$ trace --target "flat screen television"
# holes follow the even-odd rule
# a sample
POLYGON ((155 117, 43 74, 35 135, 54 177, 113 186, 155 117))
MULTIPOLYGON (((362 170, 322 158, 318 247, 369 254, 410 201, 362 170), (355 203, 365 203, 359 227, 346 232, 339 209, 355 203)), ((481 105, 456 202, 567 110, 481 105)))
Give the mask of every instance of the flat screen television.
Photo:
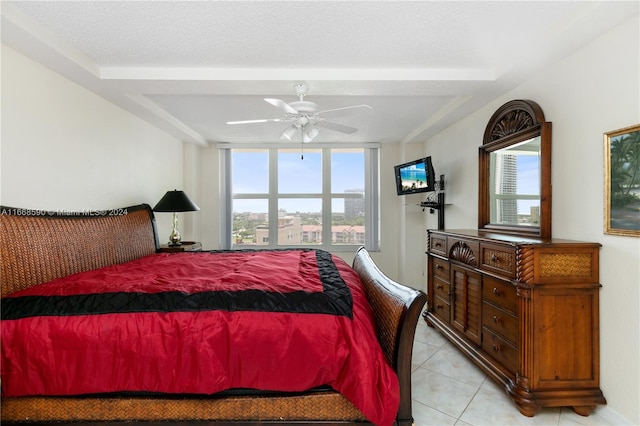
POLYGON ((395 174, 397 194, 402 195, 425 192, 435 191, 436 176, 432 164, 431 157, 427 157, 416 160, 395 166, 395 174))

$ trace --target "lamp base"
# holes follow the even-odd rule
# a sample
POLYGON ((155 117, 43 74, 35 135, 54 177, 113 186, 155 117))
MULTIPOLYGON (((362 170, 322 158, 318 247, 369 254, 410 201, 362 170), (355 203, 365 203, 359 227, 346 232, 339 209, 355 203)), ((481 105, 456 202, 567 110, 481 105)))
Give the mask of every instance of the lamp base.
POLYGON ((169 246, 173 247, 182 245, 181 240, 181 236, 178 230, 178 217, 176 212, 173 212, 172 231, 169 237, 169 246))

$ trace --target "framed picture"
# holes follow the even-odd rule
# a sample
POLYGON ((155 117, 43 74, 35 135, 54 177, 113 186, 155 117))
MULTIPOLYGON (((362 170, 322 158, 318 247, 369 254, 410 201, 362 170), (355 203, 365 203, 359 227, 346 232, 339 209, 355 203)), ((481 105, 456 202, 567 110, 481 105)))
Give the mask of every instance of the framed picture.
POLYGON ((604 133, 605 185, 605 192, 604 233, 609 234, 635 236, 640 236, 640 124, 633 126, 604 133))

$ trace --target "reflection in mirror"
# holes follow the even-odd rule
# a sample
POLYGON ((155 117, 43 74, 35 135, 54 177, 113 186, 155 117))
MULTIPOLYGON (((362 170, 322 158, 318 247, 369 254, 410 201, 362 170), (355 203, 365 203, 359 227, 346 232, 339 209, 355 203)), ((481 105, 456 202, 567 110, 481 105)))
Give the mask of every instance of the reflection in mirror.
POLYGON ((490 185, 489 189, 490 203, 490 223, 502 225, 540 226, 540 136, 533 138, 511 146, 490 153, 490 185))

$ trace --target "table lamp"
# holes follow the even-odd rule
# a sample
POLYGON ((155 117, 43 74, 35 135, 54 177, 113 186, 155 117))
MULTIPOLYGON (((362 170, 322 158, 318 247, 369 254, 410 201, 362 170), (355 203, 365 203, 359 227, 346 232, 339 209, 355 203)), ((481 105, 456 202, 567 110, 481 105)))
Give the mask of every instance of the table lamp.
POLYGON ((181 236, 178 230, 178 223, 177 212, 199 211, 199 207, 189 199, 183 191, 173 190, 166 193, 154 207, 152 211, 161 212, 173 212, 173 228, 169 238, 169 246, 181 246, 181 236))

